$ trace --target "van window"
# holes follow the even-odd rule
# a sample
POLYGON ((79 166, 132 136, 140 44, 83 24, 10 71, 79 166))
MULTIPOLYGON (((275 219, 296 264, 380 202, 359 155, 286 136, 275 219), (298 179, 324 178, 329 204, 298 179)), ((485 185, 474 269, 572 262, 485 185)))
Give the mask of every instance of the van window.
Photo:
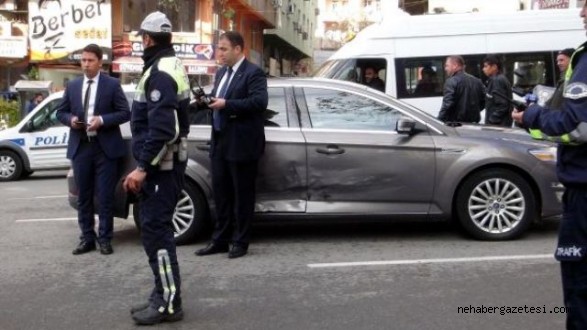
MULTIPOLYGON (((447 77, 444 71, 444 63, 447 56, 436 56, 438 57, 414 58, 399 58, 395 60, 396 70, 396 86, 398 98, 442 97, 443 87, 447 77)), ((531 90, 536 84, 555 85, 555 56, 553 52, 538 52, 536 53, 517 53, 497 54, 502 62, 502 70, 504 74, 513 85, 531 90)), ((482 72, 482 66, 485 55, 477 55, 464 54, 463 57, 466 64, 465 71, 470 74, 479 78, 485 83, 487 78, 482 72)))
POLYGON ((367 84, 365 78, 365 69, 369 67, 373 68, 378 74, 378 78, 381 79, 385 84, 386 80, 386 76, 388 69, 387 61, 382 58, 361 58, 357 59, 332 60, 323 64, 319 70, 315 72, 313 76, 348 81, 363 84, 367 84))

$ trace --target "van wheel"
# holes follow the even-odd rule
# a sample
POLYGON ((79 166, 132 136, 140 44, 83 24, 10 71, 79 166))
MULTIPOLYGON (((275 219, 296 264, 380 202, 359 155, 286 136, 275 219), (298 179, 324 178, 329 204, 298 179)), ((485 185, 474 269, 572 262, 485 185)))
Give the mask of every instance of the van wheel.
POLYGON ((535 197, 528 183, 520 176, 514 172, 503 169, 491 169, 474 174, 464 182, 458 192, 456 199, 456 209, 459 220, 464 229, 475 238, 483 240, 505 240, 514 239, 525 233, 536 215, 535 197))
MULTIPOLYGON (((172 222, 173 224, 175 241, 177 245, 186 244, 192 242, 195 238, 203 235, 208 226, 208 211, 205 199, 197 187, 188 181, 186 183, 177 202, 172 222)), ((135 224, 140 233, 141 228, 140 213, 140 203, 138 202, 133 205, 133 215, 135 224)))
POLYGON ((18 155, 11 151, 7 150, 0 150, 0 181, 12 181, 20 179, 23 169, 22 161, 18 155))

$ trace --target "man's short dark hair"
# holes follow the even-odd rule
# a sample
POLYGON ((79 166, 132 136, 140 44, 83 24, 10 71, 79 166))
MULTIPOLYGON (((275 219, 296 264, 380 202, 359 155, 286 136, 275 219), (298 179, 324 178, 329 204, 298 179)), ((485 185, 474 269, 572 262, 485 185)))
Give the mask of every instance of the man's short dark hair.
POLYGON ((239 32, 235 31, 227 31, 220 36, 220 39, 225 38, 229 41, 232 47, 240 46, 243 51, 244 49, 244 40, 242 36, 239 32))
POLYGON ((502 66, 501 61, 498 56, 494 55, 487 55, 483 60, 484 65, 486 63, 490 65, 496 65, 499 71, 503 70, 502 69, 502 66))
POLYGON ((446 58, 453 62, 462 67, 466 66, 465 65, 465 61, 463 57, 459 55, 451 55, 446 58))
POLYGON ((570 56, 571 58, 576 49, 572 48, 567 48, 558 52, 559 55, 564 55, 570 58, 570 56))
POLYGON ((95 44, 89 44, 83 48, 83 52, 87 52, 95 54, 99 61, 103 59, 103 52, 101 47, 95 44))

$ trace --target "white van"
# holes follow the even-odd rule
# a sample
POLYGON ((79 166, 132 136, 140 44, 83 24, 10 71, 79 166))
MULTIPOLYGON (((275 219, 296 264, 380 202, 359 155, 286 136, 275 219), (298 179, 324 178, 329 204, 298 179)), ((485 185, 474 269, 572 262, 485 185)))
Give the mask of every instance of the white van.
MULTIPOLYGON (((70 162, 66 157, 66 153, 69 135, 69 127, 63 125, 57 120, 55 111, 63 96, 63 91, 51 94, 15 126, 4 130, 0 130, 0 181, 10 181, 28 177, 36 170, 54 170, 70 168, 70 162)), ((136 86, 122 86, 130 105, 136 86)))
POLYGON ((482 79, 486 79, 481 70, 483 58, 488 54, 499 54, 504 66, 504 72, 512 84, 530 89, 539 84, 554 86, 559 76, 556 60, 557 52, 565 48, 577 47, 586 40, 584 25, 577 9, 554 9, 550 10, 532 10, 503 13, 479 13, 400 16, 370 26, 358 33, 355 39, 345 45, 332 56, 315 72, 314 76, 345 80, 352 79, 359 83, 364 83, 364 68, 373 66, 385 82, 385 93, 400 99, 436 116, 441 106, 443 85, 446 77, 443 67, 447 55, 462 55, 466 62, 466 71, 482 79), (523 78, 513 74, 515 68, 524 70, 529 73, 523 78), (429 81, 425 88, 418 87, 424 79, 426 75, 429 81))

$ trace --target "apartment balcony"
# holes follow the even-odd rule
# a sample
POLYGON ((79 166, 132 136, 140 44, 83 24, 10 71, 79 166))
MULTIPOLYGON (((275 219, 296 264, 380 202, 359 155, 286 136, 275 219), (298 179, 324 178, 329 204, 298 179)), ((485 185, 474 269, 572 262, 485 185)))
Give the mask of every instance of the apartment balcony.
POLYGON ((226 2, 225 6, 229 6, 234 9, 236 15, 249 16, 253 19, 261 22, 264 28, 275 28, 276 24, 276 11, 273 5, 273 0, 230 0, 226 2))

